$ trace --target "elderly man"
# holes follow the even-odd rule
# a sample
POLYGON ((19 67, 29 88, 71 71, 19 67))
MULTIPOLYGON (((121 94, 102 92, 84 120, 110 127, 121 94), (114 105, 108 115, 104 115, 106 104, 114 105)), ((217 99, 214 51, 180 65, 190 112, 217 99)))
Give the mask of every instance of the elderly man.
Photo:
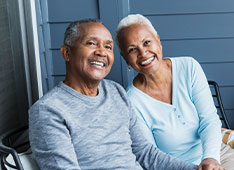
POLYGON ((141 133, 136 116, 128 100, 124 89, 119 85, 111 80, 103 80, 109 72, 114 61, 113 50, 113 42, 111 34, 103 24, 96 20, 89 19, 76 22, 70 24, 65 33, 64 45, 61 48, 61 52, 66 62, 66 76, 65 81, 61 82, 32 106, 29 112, 30 142, 35 157, 41 169, 66 170, 90 169, 115 170, 119 169, 128 170, 156 169, 159 170, 191 170, 197 167, 194 165, 177 160, 163 153, 146 141, 141 133))

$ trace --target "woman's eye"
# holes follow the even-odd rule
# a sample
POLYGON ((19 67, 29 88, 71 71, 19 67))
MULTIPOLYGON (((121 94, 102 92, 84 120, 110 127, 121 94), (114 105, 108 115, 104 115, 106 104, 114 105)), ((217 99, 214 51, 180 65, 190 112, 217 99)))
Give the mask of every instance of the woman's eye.
POLYGON ((130 48, 128 51, 128 53, 131 53, 136 51, 136 48, 130 48))
POLYGON ((144 45, 148 45, 152 42, 149 40, 148 40, 144 42, 144 45))

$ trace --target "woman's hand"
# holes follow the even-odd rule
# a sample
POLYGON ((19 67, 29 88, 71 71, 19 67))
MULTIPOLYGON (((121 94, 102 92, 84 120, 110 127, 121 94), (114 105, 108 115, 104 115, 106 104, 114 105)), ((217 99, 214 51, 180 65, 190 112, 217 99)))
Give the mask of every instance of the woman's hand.
POLYGON ((197 170, 225 170, 227 169, 223 168, 221 164, 220 164, 215 160, 211 158, 206 158, 208 159, 204 159, 200 164, 197 170))

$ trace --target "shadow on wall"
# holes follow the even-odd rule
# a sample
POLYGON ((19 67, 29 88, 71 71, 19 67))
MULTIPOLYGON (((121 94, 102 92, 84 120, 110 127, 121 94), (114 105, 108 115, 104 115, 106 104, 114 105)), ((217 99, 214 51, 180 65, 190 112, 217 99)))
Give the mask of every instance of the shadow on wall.
POLYGON ((13 1, 1 0, 0 3, 0 47, 1 45, 0 52, 0 106, 0 134, 8 130, 22 125, 27 123, 27 119, 28 101, 27 96, 25 75, 24 66, 22 46, 21 39, 19 18, 18 1, 13 1))

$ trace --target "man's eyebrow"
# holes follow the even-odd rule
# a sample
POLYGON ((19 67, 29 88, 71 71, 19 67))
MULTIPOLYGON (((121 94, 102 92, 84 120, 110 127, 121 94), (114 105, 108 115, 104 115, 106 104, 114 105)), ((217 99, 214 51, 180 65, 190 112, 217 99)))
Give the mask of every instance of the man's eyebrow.
POLYGON ((130 43, 127 47, 127 48, 131 47, 135 47, 137 45, 131 44, 130 43))
POLYGON ((91 36, 84 39, 88 39, 97 40, 97 37, 91 36))
POLYGON ((114 41, 110 40, 105 41, 109 44, 113 44, 113 42, 114 41))
MULTIPOLYGON (((104 42, 106 42, 108 44, 113 44, 113 40, 104 40, 104 42)), ((96 37, 88 37, 88 39, 97 40, 99 39, 96 37)))
MULTIPOLYGON (((91 37, 87 37, 86 39, 94 40, 98 40, 98 38, 93 36, 89 36, 91 37)), ((106 43, 111 44, 113 44, 113 40, 106 40, 105 39, 106 43)))

